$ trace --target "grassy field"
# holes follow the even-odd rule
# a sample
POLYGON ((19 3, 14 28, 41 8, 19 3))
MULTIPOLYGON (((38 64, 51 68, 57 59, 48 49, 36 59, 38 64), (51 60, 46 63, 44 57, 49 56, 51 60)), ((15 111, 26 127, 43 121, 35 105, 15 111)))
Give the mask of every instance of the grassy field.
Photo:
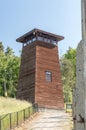
POLYGON ((0 115, 6 114, 14 112, 19 111, 26 108, 27 107, 31 106, 31 104, 25 101, 15 100, 17 99, 10 98, 6 97, 8 98, 2 97, 0 97, 0 115))
POLYGON ((25 119, 29 118, 35 111, 34 107, 32 106, 33 105, 25 101, 22 101, 11 98, 0 97, 0 130, 9 130, 13 128, 14 128, 20 124, 24 121, 25 121, 25 119))

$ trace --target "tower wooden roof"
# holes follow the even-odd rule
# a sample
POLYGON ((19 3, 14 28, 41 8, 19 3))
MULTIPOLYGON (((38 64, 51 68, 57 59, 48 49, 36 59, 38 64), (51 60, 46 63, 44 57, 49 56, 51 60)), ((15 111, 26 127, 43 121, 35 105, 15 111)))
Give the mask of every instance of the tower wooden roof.
POLYGON ((51 39, 54 41, 60 41, 64 39, 64 38, 65 37, 61 36, 51 33, 38 29, 34 28, 36 29, 34 29, 20 37, 15 40, 18 42, 25 43, 28 39, 37 37, 38 36, 46 38, 51 39))

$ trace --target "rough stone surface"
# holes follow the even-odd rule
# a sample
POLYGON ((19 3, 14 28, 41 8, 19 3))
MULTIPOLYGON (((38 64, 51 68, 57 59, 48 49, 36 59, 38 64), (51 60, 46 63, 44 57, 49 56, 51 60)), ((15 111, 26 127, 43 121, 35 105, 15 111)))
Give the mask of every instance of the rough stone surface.
POLYGON ((74 130, 85 130, 84 127, 85 123, 81 120, 84 119, 85 119, 85 112, 84 114, 85 110, 85 86, 84 82, 85 84, 84 75, 84 61, 85 63, 84 56, 84 43, 81 41, 78 46, 77 49, 77 54, 76 58, 77 56, 77 60, 76 67, 77 65, 76 70, 76 86, 75 88, 73 98, 74 96, 73 105, 73 110, 74 124, 75 124, 74 126, 74 130))
POLYGON ((79 44, 77 50, 77 56, 76 60, 77 58, 76 73, 76 86, 74 92, 73 109, 74 125, 74 130, 86 130, 86 0, 81 0, 81 12, 82 16, 81 14, 82 18, 81 22, 82 24, 82 40, 79 44))

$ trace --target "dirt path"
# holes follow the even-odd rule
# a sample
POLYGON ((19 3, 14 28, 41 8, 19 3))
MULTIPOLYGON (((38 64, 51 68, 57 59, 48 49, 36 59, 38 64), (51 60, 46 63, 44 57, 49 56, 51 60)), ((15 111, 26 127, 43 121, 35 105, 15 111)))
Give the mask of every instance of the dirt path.
POLYGON ((21 127, 21 129, 16 129, 19 130, 72 130, 71 125, 72 127, 71 123, 72 125, 72 120, 71 122, 72 118, 71 115, 66 113, 63 111, 45 111, 47 112, 42 112, 38 114, 34 119, 33 117, 33 120, 27 122, 24 127, 21 127))

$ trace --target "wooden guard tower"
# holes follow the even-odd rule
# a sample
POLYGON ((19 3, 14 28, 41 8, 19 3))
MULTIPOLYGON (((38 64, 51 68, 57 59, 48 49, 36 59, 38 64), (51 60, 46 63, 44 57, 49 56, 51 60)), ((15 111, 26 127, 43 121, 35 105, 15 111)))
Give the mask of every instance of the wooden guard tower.
POLYGON ((17 94, 17 98, 27 100, 33 103, 37 103, 39 107, 54 108, 58 109, 62 109, 64 106, 63 95, 62 88, 62 84, 61 77, 59 60, 58 51, 58 47, 57 45, 58 41, 62 40, 65 38, 61 36, 60 36, 50 33, 37 29, 33 29, 33 30, 27 33, 16 40, 18 42, 24 43, 23 44, 22 54, 21 61, 20 72, 19 77, 19 81, 17 94))

